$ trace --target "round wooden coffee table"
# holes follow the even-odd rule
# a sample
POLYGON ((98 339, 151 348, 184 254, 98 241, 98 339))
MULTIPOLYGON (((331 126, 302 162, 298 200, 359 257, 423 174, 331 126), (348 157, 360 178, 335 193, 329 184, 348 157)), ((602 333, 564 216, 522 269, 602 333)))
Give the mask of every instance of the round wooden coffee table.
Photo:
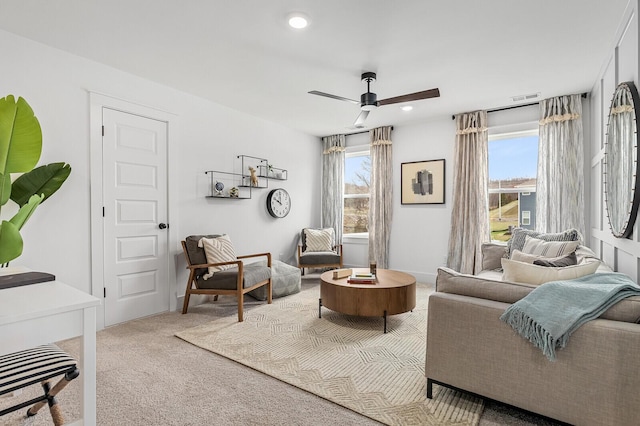
MULTIPOLYGON (((324 272, 321 276, 319 311, 320 318, 322 306, 340 313, 357 316, 382 316, 384 320, 384 333, 387 329, 387 316, 403 313, 413 310, 416 304, 416 278, 404 272, 382 269, 377 269, 376 274, 377 282, 373 284, 351 284, 347 282, 347 277, 333 280, 333 271, 324 272)), ((354 268, 352 273, 369 273, 369 268, 354 268)))

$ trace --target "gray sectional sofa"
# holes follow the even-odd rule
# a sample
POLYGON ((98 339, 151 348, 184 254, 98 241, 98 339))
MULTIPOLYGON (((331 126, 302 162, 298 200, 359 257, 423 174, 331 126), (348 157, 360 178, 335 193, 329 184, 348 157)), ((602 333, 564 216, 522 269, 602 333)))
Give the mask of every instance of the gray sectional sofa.
MULTIPOLYGON (((532 291, 537 286, 501 281, 498 271, 485 271, 477 276, 462 274, 446 268, 439 268, 435 291, 429 298, 425 373, 428 383, 429 398, 434 383, 463 390, 571 424, 582 425, 640 425, 640 301, 640 297, 631 297, 616 304, 597 319, 587 323, 572 334, 566 347, 558 351, 556 362, 549 361, 538 348, 520 336, 508 325, 499 319, 507 307, 532 291)), ((580 262, 598 261, 594 254, 582 245, 577 252, 580 262)), ((496 266, 496 259, 485 259, 484 264, 496 266)))

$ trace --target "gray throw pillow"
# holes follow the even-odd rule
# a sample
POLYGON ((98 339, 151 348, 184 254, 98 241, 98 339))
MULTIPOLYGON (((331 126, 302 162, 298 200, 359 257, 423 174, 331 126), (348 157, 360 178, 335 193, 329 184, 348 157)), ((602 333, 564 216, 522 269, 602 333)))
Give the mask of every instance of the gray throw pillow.
POLYGON ((570 229, 560 233, 544 233, 521 228, 514 228, 512 232, 512 236, 507 245, 507 251, 509 259, 513 250, 518 250, 522 251, 526 240, 527 235, 545 241, 581 241, 581 236, 577 229, 570 229))
POLYGON ((559 259, 538 259, 533 262, 534 265, 549 267, 564 267, 568 266, 577 265, 577 258, 575 252, 559 259))
POLYGON ((481 247, 482 255, 482 270, 502 270, 501 262, 501 258, 506 255, 506 245, 503 244, 501 245, 493 243, 483 243, 481 247))

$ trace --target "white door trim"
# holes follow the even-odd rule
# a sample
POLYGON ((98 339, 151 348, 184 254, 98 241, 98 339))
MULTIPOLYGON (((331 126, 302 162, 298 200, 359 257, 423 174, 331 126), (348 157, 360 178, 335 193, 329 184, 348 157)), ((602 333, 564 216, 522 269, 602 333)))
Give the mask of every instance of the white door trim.
MULTIPOLYGON (((177 291, 175 263, 175 256, 181 253, 178 236, 178 213, 177 204, 172 201, 177 199, 178 189, 178 173, 173 171, 177 166, 175 159, 179 158, 178 146, 179 134, 179 117, 174 114, 151 107, 138 104, 95 92, 89 92, 90 115, 90 188, 91 254, 91 293, 103 301, 104 283, 104 244, 103 221, 103 196, 102 111, 105 107, 157 120, 166 122, 168 134, 167 149, 167 168, 168 190, 167 199, 169 231, 168 236, 168 258, 167 273, 169 289, 169 306, 170 312, 176 310, 177 302, 177 291)), ((104 302, 97 308, 97 330, 104 329, 105 320, 104 302)))

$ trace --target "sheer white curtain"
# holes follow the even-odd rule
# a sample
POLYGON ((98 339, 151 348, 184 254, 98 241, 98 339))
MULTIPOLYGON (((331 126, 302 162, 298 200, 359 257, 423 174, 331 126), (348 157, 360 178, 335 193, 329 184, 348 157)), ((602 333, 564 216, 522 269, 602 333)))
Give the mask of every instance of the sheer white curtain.
POLYGON ((456 137, 454 151, 454 162, 453 197, 450 234, 447 263, 448 267, 463 273, 476 274, 482 269, 481 244, 490 240, 490 233, 488 215, 488 145, 487 114, 486 110, 456 115, 456 137))
POLYGON ((343 218, 343 194, 344 188, 343 181, 343 177, 345 150, 345 135, 334 135, 322 138, 323 148, 322 173, 322 186, 321 221, 322 227, 330 228, 334 228, 335 234, 335 244, 342 244, 343 218))
POLYGON ((369 217, 369 260, 376 263, 379 268, 387 268, 392 215, 393 178, 392 147, 391 135, 392 127, 388 126, 370 130, 371 177, 369 217))
POLYGON ((560 232, 574 227, 584 236, 584 185, 582 107, 580 95, 568 95, 543 100, 540 105, 539 140, 536 204, 536 227, 539 232, 560 232))

